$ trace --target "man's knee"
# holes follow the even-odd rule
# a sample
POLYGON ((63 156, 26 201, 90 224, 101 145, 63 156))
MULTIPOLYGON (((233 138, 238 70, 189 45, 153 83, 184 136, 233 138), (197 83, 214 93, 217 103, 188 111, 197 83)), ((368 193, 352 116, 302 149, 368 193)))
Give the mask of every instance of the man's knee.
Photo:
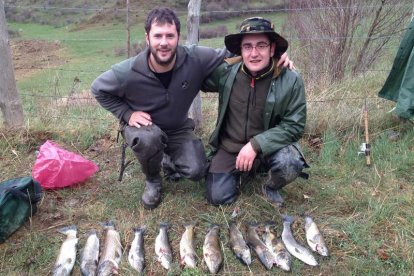
POLYGON ((268 162, 270 167, 271 179, 273 183, 274 187, 272 188, 278 189, 294 181, 297 177, 301 175, 303 169, 307 166, 305 161, 302 155, 299 150, 294 147, 293 145, 289 145, 273 154, 268 157, 268 162))
POLYGON ((200 139, 196 139, 194 140, 190 140, 185 142, 181 145, 180 149, 175 152, 173 158, 176 169, 182 176, 191 180, 196 181, 203 179, 205 176, 208 168, 208 164, 203 145, 200 139))
POLYGON ((127 143, 132 149, 136 153, 140 153, 145 152, 151 155, 161 151, 165 148, 165 144, 167 139, 165 134, 159 127, 155 125, 149 126, 144 126, 140 128, 132 127, 128 126, 124 129, 123 134, 127 143))
POLYGON ((236 201, 238 197, 239 193, 239 188, 238 177, 230 173, 208 173, 206 179, 206 198, 209 203, 215 205, 230 204, 236 201))

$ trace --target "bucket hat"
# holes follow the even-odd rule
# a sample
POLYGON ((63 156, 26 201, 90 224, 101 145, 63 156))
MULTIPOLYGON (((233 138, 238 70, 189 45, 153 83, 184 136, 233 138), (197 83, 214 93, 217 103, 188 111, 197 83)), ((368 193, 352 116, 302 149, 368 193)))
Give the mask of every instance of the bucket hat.
POLYGON ((271 42, 276 42, 275 56, 279 56, 285 52, 288 48, 288 44, 287 40, 274 31, 274 24, 269 20, 262 17, 252 17, 244 20, 241 24, 240 28, 240 32, 235 34, 230 34, 225 37, 225 45, 228 50, 233 53, 237 55, 241 55, 241 43, 243 35, 248 34, 259 34, 264 33, 268 35, 271 42))

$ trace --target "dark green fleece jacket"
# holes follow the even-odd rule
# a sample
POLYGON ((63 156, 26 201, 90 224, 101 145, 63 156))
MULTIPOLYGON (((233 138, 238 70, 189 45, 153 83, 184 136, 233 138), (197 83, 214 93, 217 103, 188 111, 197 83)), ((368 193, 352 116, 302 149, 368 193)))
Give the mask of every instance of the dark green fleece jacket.
MULTIPOLYGON (((303 136, 306 120, 306 100, 303 80, 299 74, 295 71, 276 68, 269 86, 263 112, 263 118, 262 122, 264 131, 249 138, 260 147, 260 152, 265 156, 273 153, 284 147, 292 144, 299 148, 297 142, 303 136)), ((220 146, 220 134, 224 125, 231 96, 232 88, 237 75, 242 65, 240 58, 233 58, 219 66, 205 82, 202 89, 204 91, 219 92, 219 112, 216 127, 211 136, 209 142, 212 147, 216 149, 220 146)), ((251 85, 246 81, 246 86, 251 85)))

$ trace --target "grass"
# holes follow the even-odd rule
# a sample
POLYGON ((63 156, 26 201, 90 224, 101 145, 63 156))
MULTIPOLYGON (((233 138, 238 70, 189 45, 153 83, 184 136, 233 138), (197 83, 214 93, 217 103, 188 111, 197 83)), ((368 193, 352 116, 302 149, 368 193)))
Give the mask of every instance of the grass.
MULTIPOLYGON (((164 185, 162 205, 152 211, 144 210, 139 202, 144 186, 144 178, 136 161, 126 169, 123 181, 117 182, 120 157, 120 148, 116 141, 117 122, 110 114, 97 106, 81 105, 58 107, 56 101, 40 95, 67 96, 73 87, 75 76, 81 80, 76 92, 87 89, 100 70, 107 70, 111 64, 123 59, 114 55, 114 49, 123 44, 124 33, 121 26, 109 24, 72 32, 68 29, 26 24, 10 24, 14 29, 22 29, 22 39, 38 39, 59 40, 64 50, 61 57, 69 62, 58 65, 54 70, 44 70, 18 81, 19 90, 33 92, 36 96, 22 95, 26 117, 26 129, 15 133, 0 129, 0 172, 3 180, 30 174, 36 158, 36 151, 45 140, 52 139, 71 151, 81 154, 99 165, 100 171, 86 182, 67 189, 45 191, 37 214, 0 247, 0 275, 49 275, 64 237, 56 231, 65 225, 76 224, 79 231, 79 250, 83 247, 88 231, 93 228, 101 232, 100 222, 111 220, 116 222, 126 253, 133 237, 132 227, 146 224, 147 228, 145 238, 147 274, 162 275, 167 274, 155 260, 154 243, 160 221, 168 221, 171 226, 169 232, 175 263, 168 275, 206 275, 208 269, 202 260, 202 245, 209 223, 219 223, 222 227, 220 236, 225 259, 221 275, 241 275, 250 274, 267 275, 282 274, 281 270, 266 271, 255 256, 251 267, 242 266, 229 249, 227 226, 235 209, 240 210, 236 220, 242 225, 251 221, 263 222, 274 219, 277 223, 274 230, 280 235, 282 228, 280 214, 286 213, 299 217, 293 226, 294 235, 300 242, 305 243, 302 214, 310 213, 320 227, 331 253, 329 258, 318 257, 321 266, 312 268, 294 259, 292 270, 293 275, 411 275, 413 270, 414 234, 413 196, 414 132, 411 125, 401 123, 387 112, 392 107, 390 103, 374 98, 385 77, 383 73, 369 74, 328 87, 307 87, 309 106, 306 134, 301 143, 311 168, 306 171, 312 176, 307 180, 299 179, 285 188, 283 194, 287 203, 283 209, 275 208, 262 198, 260 190, 262 179, 258 178, 242 187, 242 194, 237 202, 229 206, 215 207, 208 204, 204 198, 204 182, 181 181, 164 185), (196 247, 199 258, 197 270, 181 269, 178 264, 179 256, 179 241, 184 229, 181 224, 189 220, 196 220, 196 247), (362 114, 363 100, 337 100, 337 98, 370 97, 368 101, 373 164, 369 167, 365 165, 365 157, 357 153, 364 138, 362 114), (117 40, 101 42, 76 42, 70 39, 97 38, 103 37, 117 40), (400 133, 397 140, 391 139, 391 131, 400 133)), ((203 100, 204 127, 199 133, 205 143, 214 127, 217 103, 214 95, 208 93, 203 100)), ((121 274, 134 275, 127 261, 125 253, 121 263, 121 274)), ((222 47, 222 38, 201 41, 202 45, 222 47)), ((142 39, 142 25, 134 29, 134 37, 142 39)), ((232 19, 226 23, 230 31, 240 19, 232 19)), ((72 275, 80 275, 79 258, 72 275)), ((135 160, 129 149, 126 158, 135 160)))

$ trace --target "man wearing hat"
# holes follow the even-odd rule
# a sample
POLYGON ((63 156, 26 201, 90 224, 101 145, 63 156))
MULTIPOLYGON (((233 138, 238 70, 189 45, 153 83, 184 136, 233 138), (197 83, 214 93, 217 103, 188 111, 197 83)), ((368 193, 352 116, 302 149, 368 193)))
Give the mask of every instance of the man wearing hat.
POLYGON ((230 52, 240 56, 228 59, 213 72, 204 84, 203 91, 219 91, 219 112, 216 127, 211 136, 209 142, 214 152, 206 179, 207 199, 210 203, 216 205, 233 203, 239 195, 240 176, 244 173, 250 175, 260 171, 269 172, 269 178, 262 188, 265 198, 274 204, 279 206, 283 204, 283 199, 279 192, 281 188, 293 181, 299 176, 307 178, 307 174, 303 173, 302 169, 308 167, 297 142, 303 136, 306 119, 306 101, 303 80, 297 72, 276 66, 280 55, 288 49, 288 42, 274 31, 274 26, 269 20, 259 17, 254 17, 243 20, 239 33, 227 35, 225 39, 225 45, 230 52))

